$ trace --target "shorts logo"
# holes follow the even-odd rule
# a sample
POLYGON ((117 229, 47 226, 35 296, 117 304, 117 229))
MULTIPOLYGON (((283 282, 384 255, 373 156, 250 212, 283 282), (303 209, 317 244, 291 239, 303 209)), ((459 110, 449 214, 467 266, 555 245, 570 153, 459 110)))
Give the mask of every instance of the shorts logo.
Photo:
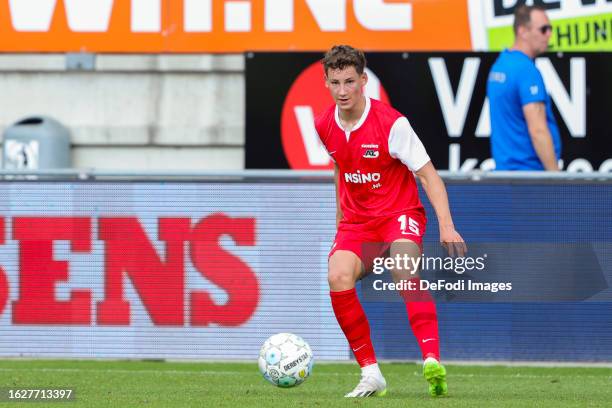
POLYGON ((375 150, 367 149, 369 150, 366 150, 363 156, 365 158, 377 158, 379 155, 379 151, 375 150))

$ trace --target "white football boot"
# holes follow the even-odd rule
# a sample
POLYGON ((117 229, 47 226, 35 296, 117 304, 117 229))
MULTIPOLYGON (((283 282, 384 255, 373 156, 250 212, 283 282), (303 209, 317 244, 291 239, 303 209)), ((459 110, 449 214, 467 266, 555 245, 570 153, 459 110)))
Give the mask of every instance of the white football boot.
POLYGON ((375 396, 382 397, 386 395, 387 391, 386 386, 386 382, 384 377, 377 378, 374 376, 368 376, 362 375, 360 381, 353 391, 345 395, 346 398, 362 398, 375 396))

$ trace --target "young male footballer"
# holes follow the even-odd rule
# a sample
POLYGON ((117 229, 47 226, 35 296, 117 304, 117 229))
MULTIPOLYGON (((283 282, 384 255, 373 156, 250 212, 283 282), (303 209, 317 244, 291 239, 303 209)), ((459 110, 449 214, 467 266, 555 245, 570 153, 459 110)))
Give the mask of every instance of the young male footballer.
MULTIPOLYGON (((465 242, 455 229, 450 212, 446 190, 425 149, 406 118, 393 108, 363 94, 368 78, 365 71, 366 61, 363 52, 346 45, 340 45, 329 49, 322 61, 325 74, 325 82, 335 103, 315 119, 315 127, 322 142, 334 162, 337 205, 337 233, 329 256, 328 273, 331 301, 336 318, 348 341, 361 370, 361 381, 345 397, 385 396, 387 384, 377 362, 370 335, 369 323, 356 293, 355 284, 363 275, 368 264, 367 256, 363 251, 363 244, 381 242, 388 243, 391 256, 402 254, 415 258, 420 256, 423 236, 426 226, 426 216, 420 200, 413 172, 417 175, 436 213, 440 228, 440 241, 452 255, 463 256, 466 250, 465 242)), ((435 304, 430 294, 418 287, 418 270, 402 277, 417 282, 416 289, 400 292, 405 302, 410 324, 422 352, 424 377, 429 384, 429 392, 433 397, 447 394, 446 371, 440 361, 438 327, 435 304)))

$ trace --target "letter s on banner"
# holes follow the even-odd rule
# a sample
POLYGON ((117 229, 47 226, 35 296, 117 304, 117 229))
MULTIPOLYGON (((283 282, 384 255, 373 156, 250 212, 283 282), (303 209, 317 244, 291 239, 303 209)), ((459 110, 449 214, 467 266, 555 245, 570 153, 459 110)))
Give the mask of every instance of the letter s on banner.
POLYGON ((223 306, 215 304, 209 293, 201 291, 191 291, 191 326, 204 326, 215 323, 225 326, 238 326, 249 320, 254 313, 259 301, 259 287, 257 278, 249 266, 240 259, 222 248, 219 241, 223 235, 228 235, 234 239, 237 245, 255 246, 256 242, 255 218, 234 218, 221 214, 213 214, 202 220, 193 228, 190 238, 190 252, 192 263, 203 276, 227 292, 228 300, 223 306))

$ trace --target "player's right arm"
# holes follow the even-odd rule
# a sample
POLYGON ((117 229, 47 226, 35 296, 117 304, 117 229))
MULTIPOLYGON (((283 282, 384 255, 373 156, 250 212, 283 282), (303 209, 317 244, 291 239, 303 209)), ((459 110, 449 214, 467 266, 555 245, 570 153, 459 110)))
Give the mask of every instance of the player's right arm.
POLYGON ((523 111, 527 124, 530 137, 537 155, 546 170, 551 171, 559 171, 553 144, 552 137, 546 121, 546 108, 544 103, 540 102, 532 102, 523 106, 523 111))
POLYGON ((340 204, 339 193, 339 170, 338 166, 335 162, 334 165, 334 178, 336 197, 336 227, 338 228, 340 222, 343 217, 343 215, 340 204))

